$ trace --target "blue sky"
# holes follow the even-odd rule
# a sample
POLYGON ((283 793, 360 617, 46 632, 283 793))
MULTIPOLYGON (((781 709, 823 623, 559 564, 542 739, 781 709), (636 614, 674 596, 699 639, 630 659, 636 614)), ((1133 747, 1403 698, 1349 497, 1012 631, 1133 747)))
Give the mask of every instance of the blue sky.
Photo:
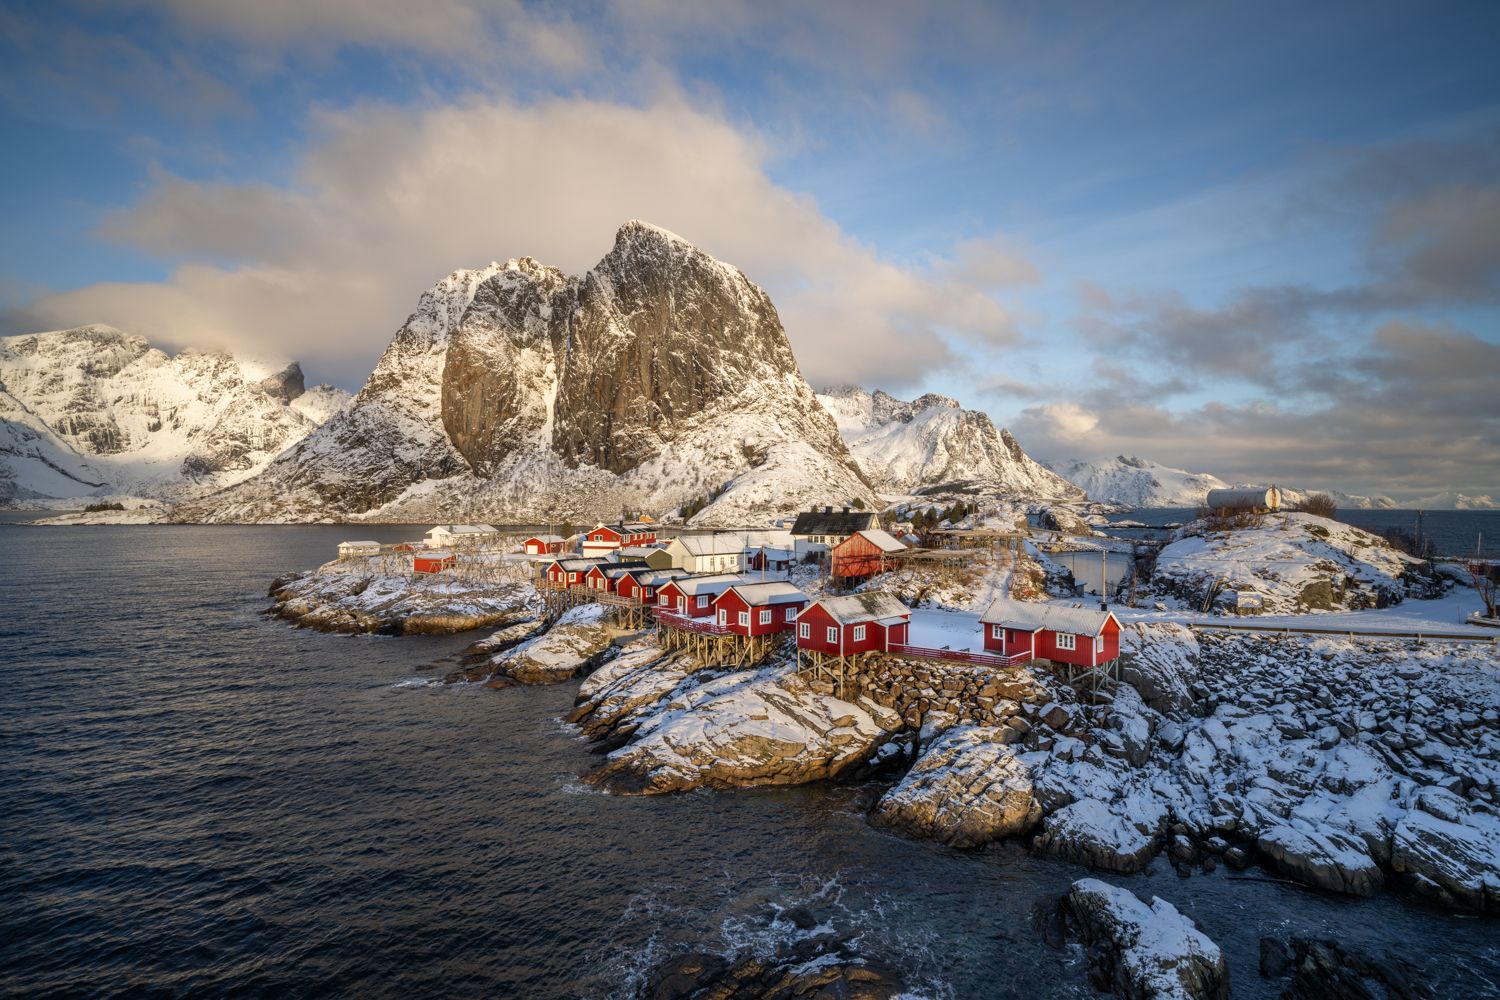
POLYGON ((772 293, 810 381, 946 393, 988 411, 1043 459, 1133 454, 1225 477, 1416 497, 1449 489, 1500 494, 1500 9, 1495 4, 823 4, 761 3, 528 5, 512 0, 435 0, 413 16, 403 4, 330 0, 256 4, 168 2, 0 4, 0 323, 7 334, 92 321, 114 324, 169 346, 218 346, 301 359, 310 375, 356 388, 423 288, 452 269, 525 254, 580 272, 605 252, 620 221, 637 216, 673 229, 744 270, 772 293))

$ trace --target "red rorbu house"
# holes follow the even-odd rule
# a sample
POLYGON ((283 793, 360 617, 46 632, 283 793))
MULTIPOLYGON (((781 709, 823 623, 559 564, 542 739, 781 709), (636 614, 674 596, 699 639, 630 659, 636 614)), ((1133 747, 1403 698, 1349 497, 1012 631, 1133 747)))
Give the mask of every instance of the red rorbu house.
POLYGON ((892 565, 894 554, 906 550, 907 546, 883 530, 877 529, 864 529, 855 532, 831 548, 830 576, 837 578, 865 578, 884 571, 892 565))
POLYGON ((523 552, 528 555, 556 555, 561 553, 565 542, 561 536, 548 534, 530 537, 523 544, 523 552))
POLYGON ((591 567, 584 577, 584 585, 590 589, 611 594, 617 593, 617 587, 622 578, 632 571, 644 570, 648 568, 644 561, 636 562, 598 563, 591 567))
POLYGON ((806 607, 797 618, 797 643, 799 652, 803 651, 838 657, 866 652, 886 652, 893 646, 907 644, 910 616, 909 609, 895 596, 882 590, 820 600, 806 607))
POLYGON ((655 604, 658 587, 689 574, 679 570, 653 570, 645 568, 634 568, 625 573, 617 583, 616 592, 619 596, 645 604, 655 604))
POLYGON ((726 573, 707 576, 689 576, 671 581, 658 589, 656 608, 685 617, 702 618, 710 617, 713 613, 712 603, 719 595, 732 586, 754 582, 743 575, 726 573))
POLYGON ((602 560, 585 558, 566 558, 556 560, 547 565, 544 575, 549 585, 556 587, 581 586, 585 575, 602 560))
POLYGON ((1007 656, 1026 655, 1033 659, 1044 659, 1066 664, 1090 668, 1112 662, 1119 654, 1121 625, 1110 610, 1102 605, 1097 609, 1028 603, 1002 599, 994 602, 981 618, 984 648, 1007 656))
POLYGON ((444 551, 431 551, 413 555, 413 572, 428 574, 437 573, 456 567, 456 557, 453 553, 444 551))
POLYGON ((656 541, 656 530, 649 525, 639 522, 626 522, 612 525, 599 524, 584 534, 582 543, 583 553, 587 555, 598 555, 630 546, 650 545, 656 541))
POLYGON ((713 604, 718 625, 727 628, 736 635, 754 637, 778 634, 792 629, 799 614, 808 601, 807 595, 789 583, 782 581, 769 581, 764 583, 737 584, 719 594, 713 604))

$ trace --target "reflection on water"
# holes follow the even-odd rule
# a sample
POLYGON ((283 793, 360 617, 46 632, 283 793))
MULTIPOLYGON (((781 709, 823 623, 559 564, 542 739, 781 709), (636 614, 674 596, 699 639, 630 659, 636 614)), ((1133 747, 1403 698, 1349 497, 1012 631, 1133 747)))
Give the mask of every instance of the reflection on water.
MULTIPOLYGON (((776 914, 800 904, 835 932, 857 934, 857 948, 906 969, 920 994, 955 997, 1091 997, 1072 953, 1046 950, 1030 924, 1033 907, 1052 901, 1082 870, 1033 858, 1014 845, 965 853, 872 830, 863 819, 873 789, 820 787, 638 799, 598 795, 576 780, 595 758, 561 721, 576 686, 494 691, 427 685, 416 667, 461 647, 468 638, 345 638, 295 630, 260 615, 270 578, 330 557, 344 527, 0 528, 0 653, 6 697, 0 705, 0 987, 6 994, 179 994, 592 997, 633 995, 651 961, 687 949, 772 949, 781 936, 803 933, 776 914)), ((1255 970, 1259 934, 1294 929, 1333 936, 1425 966, 1447 994, 1486 989, 1500 977, 1494 922, 1456 918, 1384 897, 1358 903, 1223 872, 1182 881, 1160 862, 1155 873, 1116 881, 1170 899, 1229 951, 1236 996, 1274 996, 1255 970)), ((400 539, 411 529, 361 526, 360 536, 400 539)))

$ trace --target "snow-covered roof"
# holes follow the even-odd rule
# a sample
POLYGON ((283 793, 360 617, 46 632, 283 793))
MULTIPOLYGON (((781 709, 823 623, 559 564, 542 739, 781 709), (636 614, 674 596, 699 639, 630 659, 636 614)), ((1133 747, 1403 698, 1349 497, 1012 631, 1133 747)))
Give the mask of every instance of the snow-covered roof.
POLYGON ((339 547, 368 547, 372 546, 379 547, 380 543, 372 540, 353 540, 351 541, 343 541, 339 543, 339 547))
POLYGON ((864 529, 856 533, 884 552, 892 552, 904 550, 907 546, 882 529, 864 529))
POLYGON ((594 557, 575 557, 555 560, 555 564, 569 572, 584 572, 596 565, 604 564, 606 560, 594 557))
POLYGON ((677 579, 674 584, 686 596, 696 596, 704 594, 716 595, 736 585, 753 582, 753 578, 738 574, 725 573, 706 576, 694 576, 677 579))
POLYGON ((545 543, 560 543, 564 540, 561 536, 553 534, 544 534, 531 536, 526 541, 539 541, 545 543))
POLYGON ((681 579, 690 575, 687 571, 678 569, 654 570, 639 568, 634 568, 627 575, 633 576, 641 586, 650 587, 658 587, 674 580, 681 579))
POLYGON ((426 534, 445 533, 457 535, 462 534, 492 534, 497 533, 497 529, 487 524, 455 524, 453 525, 437 525, 430 529, 426 534))
POLYGON ((742 539, 730 534, 718 533, 710 535, 683 535, 674 540, 691 556, 700 556, 722 554, 735 554, 743 552, 746 546, 742 539))
POLYGON ((658 545, 638 545, 622 547, 618 550, 619 554, 627 556, 635 556, 644 557, 660 551, 664 551, 665 547, 658 545))
POLYGON ((1044 629, 1051 631, 1094 636, 1100 634, 1108 620, 1113 617, 1111 612, 1096 608, 1070 607, 1022 602, 1001 598, 992 603, 980 618, 980 622, 1032 632, 1044 629))
POLYGON ((803 611, 804 616, 813 607, 820 606, 836 621, 842 624, 854 624, 873 621, 880 622, 890 619, 905 621, 909 616, 909 609, 894 595, 885 591, 873 591, 823 599, 803 611))
POLYGON ((444 559, 455 558, 454 553, 444 550, 431 550, 415 554, 415 559, 444 559))
POLYGON ((597 567, 602 575, 609 579, 617 579, 633 572, 648 568, 644 562, 621 562, 619 563, 602 563, 597 567))
POLYGON ((787 581, 769 581, 755 584, 739 584, 729 588, 739 595, 749 606, 755 606, 794 603, 808 600, 807 595, 787 581))

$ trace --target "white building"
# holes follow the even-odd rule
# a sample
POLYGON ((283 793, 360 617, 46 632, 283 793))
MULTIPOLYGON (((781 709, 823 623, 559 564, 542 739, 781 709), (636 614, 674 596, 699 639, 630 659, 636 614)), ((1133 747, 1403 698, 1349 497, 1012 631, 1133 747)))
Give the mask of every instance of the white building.
POLYGON ((435 526, 425 534, 425 544, 428 548, 471 547, 495 540, 499 535, 498 530, 489 524, 451 524, 435 526))
POLYGON ((742 539, 733 534, 718 533, 710 535, 685 535, 674 538, 668 545, 666 550, 672 561, 672 566, 695 574, 716 573, 739 573, 745 570, 746 545, 742 539))
POLYGON ((371 540, 341 541, 338 546, 339 559, 345 559, 378 555, 381 547, 379 542, 371 540))

